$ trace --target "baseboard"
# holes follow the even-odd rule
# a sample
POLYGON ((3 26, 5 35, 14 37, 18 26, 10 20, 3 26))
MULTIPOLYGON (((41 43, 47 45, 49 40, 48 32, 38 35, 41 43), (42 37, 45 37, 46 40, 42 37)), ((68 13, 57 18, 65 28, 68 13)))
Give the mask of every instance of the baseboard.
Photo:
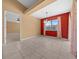
POLYGON ((60 38, 65 41, 69 41, 69 39, 64 38, 60 38))
POLYGON ((38 36, 31 36, 21 39, 20 41, 28 40, 29 39, 37 37, 48 37, 57 38, 65 41, 69 41, 69 40, 65 38, 61 38, 49 36, 39 35, 40 36, 36 35, 38 36))
POLYGON ((27 40, 32 38, 39 37, 37 36, 31 36, 21 39, 21 41, 27 40))

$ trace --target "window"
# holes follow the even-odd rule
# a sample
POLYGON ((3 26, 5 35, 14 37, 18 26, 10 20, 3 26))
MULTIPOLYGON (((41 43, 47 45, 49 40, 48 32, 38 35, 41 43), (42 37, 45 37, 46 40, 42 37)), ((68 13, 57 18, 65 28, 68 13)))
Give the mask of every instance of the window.
POLYGON ((57 19, 55 20, 50 20, 45 23, 45 30, 56 31, 57 31, 58 20, 57 19))
POLYGON ((58 25, 58 20, 52 20, 52 25, 58 25))

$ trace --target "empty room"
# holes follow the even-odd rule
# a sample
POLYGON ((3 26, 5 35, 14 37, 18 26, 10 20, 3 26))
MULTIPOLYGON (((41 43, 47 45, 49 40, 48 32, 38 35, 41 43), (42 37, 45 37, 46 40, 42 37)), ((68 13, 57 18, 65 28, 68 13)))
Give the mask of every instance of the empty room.
POLYGON ((76 6, 77 2, 76 0, 3 0, 2 13, 2 25, 3 32, 2 30, 3 35, 2 44, 2 50, 3 48, 2 55, 3 59, 77 59, 77 37, 76 18, 76 13, 77 15, 76 8, 77 10, 76 6))

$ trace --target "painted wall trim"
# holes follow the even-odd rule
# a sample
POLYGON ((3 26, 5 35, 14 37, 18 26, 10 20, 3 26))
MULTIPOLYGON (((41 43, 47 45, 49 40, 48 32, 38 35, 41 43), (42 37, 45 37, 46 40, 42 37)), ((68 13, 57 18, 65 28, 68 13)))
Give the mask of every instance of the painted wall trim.
POLYGON ((38 35, 36 36, 31 36, 21 39, 21 41, 27 40, 30 39, 37 37, 38 37, 38 35))
MULTIPOLYGON (((42 35, 39 35, 35 36, 30 36, 20 40, 22 41, 30 39, 37 37, 49 37, 56 38, 58 37, 46 36, 42 35)), ((63 37, 63 39, 64 39, 64 38, 63 37)))
POLYGON ((6 17, 7 11, 5 9, 4 14, 4 25, 3 23, 4 27, 4 30, 3 28, 4 32, 4 36, 3 34, 4 37, 3 42, 4 40, 3 44, 6 44, 6 17))

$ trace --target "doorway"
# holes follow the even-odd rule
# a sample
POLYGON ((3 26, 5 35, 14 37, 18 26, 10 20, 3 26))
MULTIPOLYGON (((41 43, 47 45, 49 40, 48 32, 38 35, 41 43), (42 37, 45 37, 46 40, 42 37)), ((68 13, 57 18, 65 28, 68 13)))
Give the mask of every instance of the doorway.
POLYGON ((3 39, 4 42, 3 43, 5 44, 14 42, 19 41, 20 41, 20 19, 21 21, 20 15, 14 12, 10 11, 4 11, 4 41, 3 39))

